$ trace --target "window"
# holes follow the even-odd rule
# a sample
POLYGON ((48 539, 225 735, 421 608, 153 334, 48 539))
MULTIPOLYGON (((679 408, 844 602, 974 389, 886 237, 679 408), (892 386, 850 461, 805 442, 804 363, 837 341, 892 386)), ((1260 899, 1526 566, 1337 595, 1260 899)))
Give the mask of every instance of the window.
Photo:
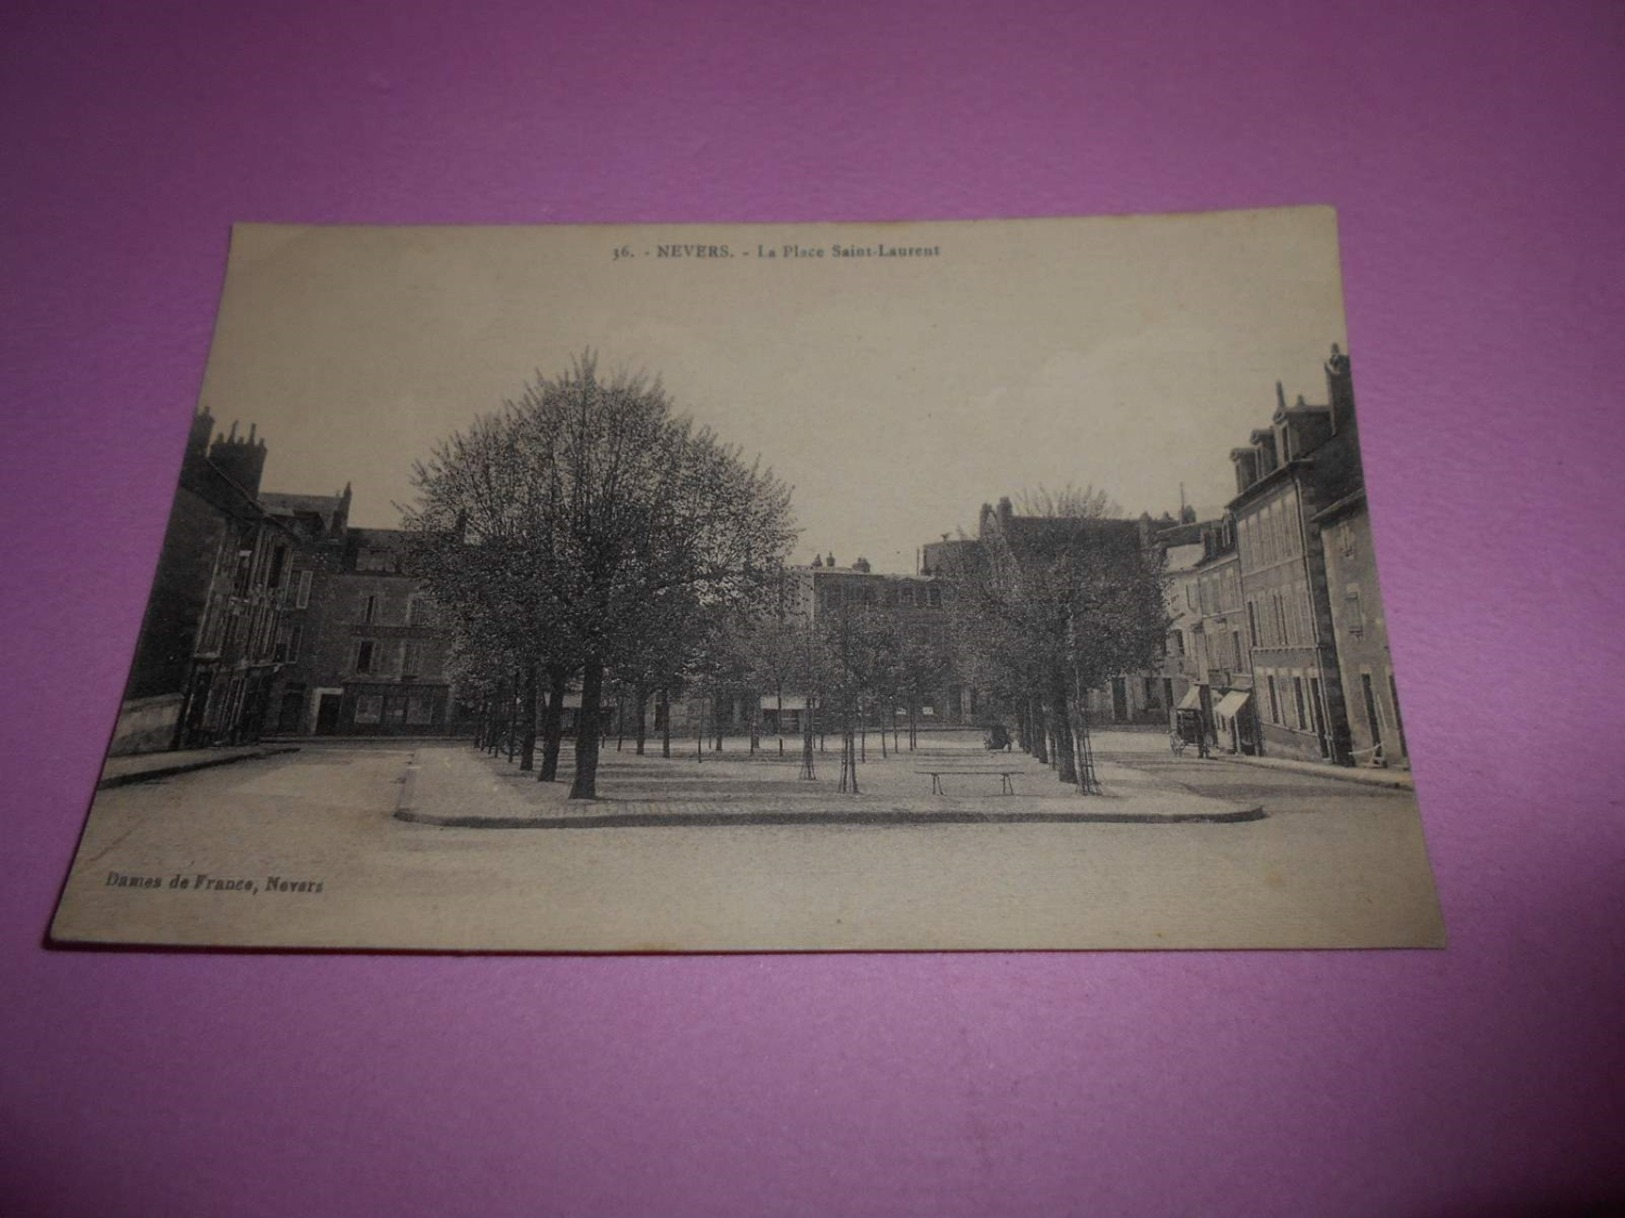
POLYGON ((934 584, 929 586, 928 591, 928 596, 929 606, 933 608, 940 608, 942 603, 942 591, 940 587, 934 584))
POLYGON ((1260 642, 1256 608, 1256 602, 1250 599, 1247 603, 1247 610, 1250 645, 1255 648, 1260 647, 1260 642))
POLYGON ((273 653, 274 662, 292 662, 297 660, 303 627, 297 624, 291 625, 284 624, 278 631, 273 653))
POLYGON ((1345 614, 1350 634, 1357 639, 1363 636, 1365 623, 1359 585, 1348 585, 1345 594, 1345 614))
POLYGON ((313 570, 303 570, 298 573, 295 607, 299 609, 308 608, 313 576, 313 570))
POLYGON ((421 640, 408 639, 403 641, 402 652, 401 674, 403 678, 418 675, 421 670, 422 649, 421 640))
POLYGON ((1240 630, 1232 630, 1233 654, 1233 663, 1232 667, 1236 670, 1244 670, 1246 666, 1243 657, 1242 636, 1240 630))
POLYGON ((1399 749, 1402 754, 1408 755, 1396 684, 1391 670, 1388 674, 1388 684, 1395 721, 1395 725, 1399 740, 1399 749))
POLYGON ((356 698, 354 720, 356 724, 378 724, 382 721, 383 699, 381 695, 361 695, 356 698))
POLYGON ((370 640, 364 640, 358 644, 355 665, 355 672, 364 674, 372 672, 373 668, 375 644, 370 640))
POLYGON ((274 550, 271 564, 267 580, 267 588, 274 590, 281 586, 284 567, 286 561, 287 547, 279 544, 274 550))
POLYGON ((239 631, 241 614, 239 609, 233 607, 226 619, 224 635, 222 642, 222 647, 231 647, 236 640, 239 631))
POLYGON ((363 609, 363 623, 372 624, 376 619, 378 611, 378 595, 368 595, 364 598, 363 609))
POLYGON ((1176 655, 1182 656, 1186 655, 1185 636, 1183 631, 1176 630, 1171 633, 1170 637, 1173 645, 1172 649, 1176 655))
POLYGON ((434 704, 432 698, 425 696, 411 696, 407 699, 406 708, 406 724, 413 726, 425 726, 432 725, 434 721, 434 704))
POLYGON ((1267 678, 1267 685, 1270 721, 1274 723, 1281 723, 1281 718, 1276 677, 1270 674, 1267 678))
POLYGON ((1300 729, 1305 729, 1308 725, 1304 695, 1303 682, 1301 677, 1293 677, 1293 684, 1296 719, 1296 726, 1300 729))

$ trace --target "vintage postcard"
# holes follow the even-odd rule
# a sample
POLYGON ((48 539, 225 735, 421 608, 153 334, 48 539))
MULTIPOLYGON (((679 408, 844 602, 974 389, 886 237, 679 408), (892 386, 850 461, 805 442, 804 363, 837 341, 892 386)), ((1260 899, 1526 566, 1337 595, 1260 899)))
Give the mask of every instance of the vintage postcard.
POLYGON ((55 943, 583 952, 1441 946, 1445 934, 1421 830, 1366 501, 1333 210, 1297 208, 1199 215, 952 223, 488 228, 238 226, 213 345, 188 435, 176 434, 177 492, 96 797, 50 933, 55 943))

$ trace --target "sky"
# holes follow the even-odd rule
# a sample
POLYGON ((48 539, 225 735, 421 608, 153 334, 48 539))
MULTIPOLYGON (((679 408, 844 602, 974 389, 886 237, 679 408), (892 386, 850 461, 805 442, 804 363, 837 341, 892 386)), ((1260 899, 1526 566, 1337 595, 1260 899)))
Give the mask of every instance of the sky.
POLYGON ((790 482, 800 538, 794 561, 833 552, 841 566, 866 556, 878 571, 912 572, 920 544, 976 528, 980 505, 1039 486, 1104 488, 1127 514, 1176 512, 1181 497, 1211 514, 1234 493, 1228 453, 1269 420, 1279 379, 1290 400, 1325 401, 1324 361, 1334 341, 1346 348, 1334 212, 1325 207, 1161 217, 859 225, 435 228, 239 226, 201 398, 222 426, 254 424, 269 446, 263 490, 328 494, 353 484, 352 524, 390 528, 411 498, 410 467, 443 439, 592 347, 604 368, 658 376, 678 408, 790 482), (935 257, 834 257, 833 248, 934 247, 935 257), (727 247, 729 257, 658 257, 660 246, 727 247), (783 258, 786 244, 825 253, 783 258))

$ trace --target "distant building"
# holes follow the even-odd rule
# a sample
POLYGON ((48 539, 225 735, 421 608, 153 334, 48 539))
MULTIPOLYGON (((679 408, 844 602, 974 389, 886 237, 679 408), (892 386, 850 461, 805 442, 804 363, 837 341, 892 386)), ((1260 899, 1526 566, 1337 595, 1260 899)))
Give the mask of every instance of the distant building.
MULTIPOLYGON (((996 506, 984 505, 980 515, 979 540, 994 567, 1047 560, 1065 550, 1081 547, 1123 557, 1137 556, 1153 545, 1156 532, 1177 524, 1170 515, 1157 522, 1147 515, 1139 519, 1027 516, 1015 514, 1010 498, 1005 497, 996 506)), ((1167 717, 1163 672, 1143 671, 1112 676, 1106 687, 1085 690, 1085 709, 1091 723, 1164 723, 1167 717)))
POLYGON ((1202 555, 1196 564, 1197 606, 1200 618, 1195 630, 1195 667, 1198 674, 1198 697, 1205 724, 1217 749, 1232 753, 1257 753, 1257 726, 1253 703, 1252 656, 1247 628, 1234 521, 1228 517, 1207 524, 1202 531, 1202 555))
POLYGON ((1160 696, 1152 708, 1167 716, 1169 727, 1174 727, 1176 710, 1203 710, 1201 685, 1207 680, 1199 661, 1199 644, 1203 613, 1200 604, 1199 565, 1205 556, 1203 531, 1214 522, 1196 522, 1193 512, 1186 512, 1192 518, 1160 528, 1154 535, 1154 544, 1162 553, 1165 578, 1165 611, 1168 617, 1168 630, 1161 665, 1150 676, 1160 687, 1160 696))
POLYGON ((110 750, 113 755, 246 742, 258 736, 274 671, 274 645, 295 537, 265 512, 257 496, 267 448, 251 427, 247 436, 214 433, 214 418, 206 408, 194 416, 150 597, 110 750))
MULTIPOLYGON (((912 698, 901 694, 897 706, 879 709, 881 721, 887 728, 913 714, 918 726, 957 726, 974 722, 979 709, 976 691, 958 678, 953 665, 953 644, 948 613, 956 590, 951 581, 933 576, 875 573, 866 559, 859 558, 849 567, 839 567, 832 556, 809 565, 792 567, 786 572, 781 611, 788 617, 815 625, 851 606, 874 610, 895 624, 900 642, 914 644, 934 678, 912 698)), ((795 695, 757 694, 766 731, 799 732, 808 700, 799 690, 795 695)))
POLYGON ((1249 445, 1231 451, 1238 493, 1227 507, 1235 522, 1236 546, 1262 751, 1275 755, 1348 763, 1352 749, 1344 687, 1338 660, 1321 531, 1312 519, 1362 486, 1362 479, 1349 362, 1335 346, 1326 366, 1328 401, 1324 405, 1288 404, 1279 384, 1271 426, 1252 432, 1249 445))
POLYGON ((404 562, 407 534, 399 530, 356 528, 348 523, 352 494, 349 486, 338 496, 263 494, 266 510, 301 542, 274 651, 280 662, 267 729, 282 735, 349 736, 444 735, 463 728, 446 667, 450 639, 420 581, 409 573, 404 562))

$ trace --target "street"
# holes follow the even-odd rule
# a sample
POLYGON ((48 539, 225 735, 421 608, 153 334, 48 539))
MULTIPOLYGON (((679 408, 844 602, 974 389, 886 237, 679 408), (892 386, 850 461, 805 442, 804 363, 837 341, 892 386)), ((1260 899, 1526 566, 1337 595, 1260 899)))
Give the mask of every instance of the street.
MULTIPOLYGON (((1245 823, 723 824, 553 829, 446 828, 397 820, 396 810, 455 789, 464 805, 517 799, 563 806, 562 791, 462 743, 348 741, 100 792, 54 936, 202 945, 524 950, 756 950, 1115 947, 1287 947, 1439 944, 1443 936, 1411 793, 1224 761, 1172 757, 1160 737, 1099 732, 1094 743, 1103 768, 1176 798, 1263 806, 1265 817, 1245 823)), ((645 774, 677 788, 735 781, 715 757, 632 758, 606 754, 605 795, 645 774)), ((819 785, 802 798, 837 807, 835 754, 826 755, 819 785)), ((1030 799, 1072 807, 1090 802, 1055 785, 1030 799)))

